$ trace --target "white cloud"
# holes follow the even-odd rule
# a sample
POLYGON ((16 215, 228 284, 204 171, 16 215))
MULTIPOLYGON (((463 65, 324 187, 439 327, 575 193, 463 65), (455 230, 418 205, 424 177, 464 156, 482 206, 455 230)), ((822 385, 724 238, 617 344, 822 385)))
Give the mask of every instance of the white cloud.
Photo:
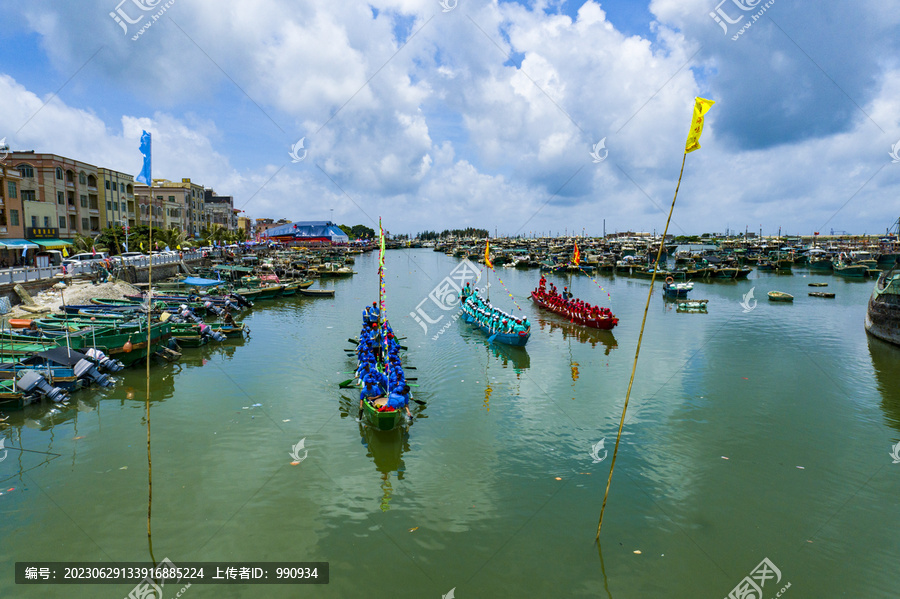
MULTIPOLYGON (((654 0, 649 7, 657 19, 652 40, 620 33, 597 2, 584 2, 575 17, 545 14, 543 2, 530 9, 514 3, 468 2, 445 14, 436 1, 346 2, 267 0, 226 5, 210 0, 176 1, 161 21, 132 43, 108 15, 115 3, 93 0, 75 5, 20 7, 59 73, 74 73, 97 45, 107 45, 71 84, 149 101, 153 113, 125 115, 114 125, 102 92, 66 103, 67 89, 22 127, 44 100, 8 77, 0 77, 0 132, 15 146, 68 155, 128 172, 138 170, 137 138, 142 127, 154 132, 154 173, 169 178, 188 177, 246 203, 251 216, 321 218, 333 206, 336 219, 360 223, 379 214, 404 224, 393 229, 414 230, 474 225, 514 233, 538 211, 525 229, 552 230, 577 223, 598 234, 604 217, 609 229, 661 229, 666 217, 656 205, 669 207, 695 95, 707 94, 719 101, 708 118, 700 152, 689 155, 675 220, 684 232, 781 225, 805 232, 828 218, 886 161, 888 148, 900 137, 899 72, 881 66, 870 94, 853 95, 871 121, 842 96, 851 117, 769 144, 753 120, 782 103, 802 117, 829 104, 816 86, 822 77, 792 45, 754 46, 753 36, 729 46, 708 14, 713 2, 654 0), (809 84, 784 96, 766 97, 783 80, 801 75, 809 84), (309 157, 296 165, 286 157, 290 145, 305 135, 309 157), (590 147, 605 136, 610 155, 602 164, 591 163, 590 147), (740 77, 749 60, 758 69, 740 77)), ((886 227, 898 209, 879 199, 897 196, 898 169, 885 167, 839 216, 840 229, 886 227)), ((750 33, 769 44, 773 32, 761 26, 750 33)))

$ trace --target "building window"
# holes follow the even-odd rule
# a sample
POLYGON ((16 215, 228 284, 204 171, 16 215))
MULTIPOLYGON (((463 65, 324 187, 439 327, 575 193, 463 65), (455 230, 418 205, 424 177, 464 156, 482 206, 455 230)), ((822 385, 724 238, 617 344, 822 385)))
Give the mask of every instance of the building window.
POLYGON ((85 231, 89 230, 89 219, 83 217, 81 220, 82 226, 82 230, 85 231))
POLYGON ((57 198, 58 204, 63 205, 65 204, 65 196, 63 192, 58 190, 57 194, 57 198))
POLYGON ((125 187, 124 183, 120 183, 119 185, 121 194, 122 193, 125 193, 125 187))
POLYGON ((88 200, 86 195, 81 195, 80 198, 80 204, 82 208, 87 208, 88 204, 88 200))
POLYGON ((19 224, 19 211, 15 209, 11 209, 13 210, 10 210, 10 222, 12 226, 18 226, 19 224))
POLYGON ((170 202, 174 202, 175 200, 175 196, 169 196, 168 199, 170 202))
POLYGON ((24 201, 36 201, 36 192, 33 190, 21 190, 21 199, 24 201))
POLYGON ((65 229, 66 227, 66 217, 64 216, 59 216, 59 228, 61 229, 65 229))
POLYGON ((46 215, 43 219, 44 223, 44 227, 48 228, 51 227, 51 217, 47 216, 46 215))
POLYGON ((158 201, 163 201, 163 196, 160 195, 156 196, 156 198, 158 201))
POLYGON ((90 198, 90 208, 94 210, 98 210, 99 208, 98 199, 96 195, 91 195, 90 198))
POLYGON ((56 175, 56 179, 61 180, 63 179, 63 172, 61 168, 60 167, 56 167, 55 171, 56 175))
POLYGON ((110 201, 106 201, 107 211, 112 211, 112 202, 110 201))
POLYGON ((86 175, 83 171, 79 173, 79 184, 85 185, 87 183, 87 179, 86 175))
POLYGON ((107 180, 105 182, 105 188, 108 190, 110 190, 110 182, 111 181, 107 180))
POLYGON ((31 217, 31 224, 33 228, 39 227, 38 226, 38 220, 37 216, 33 215, 31 217))
POLYGON ((23 178, 34 178, 34 173, 32 165, 22 164, 17 167, 20 173, 23 178))
POLYGON ((5 210, 0 209, 0 226, 7 226, 7 219, 6 215, 5 210))
POLYGON ((16 183, 12 181, 8 181, 8 198, 13 199, 17 198, 17 190, 16 183))
POLYGON ((73 215, 69 215, 69 226, 68 228, 74 231, 77 227, 76 226, 76 217, 73 215))
POLYGON ((126 211, 126 204, 125 202, 121 202, 121 210, 124 214, 126 211))

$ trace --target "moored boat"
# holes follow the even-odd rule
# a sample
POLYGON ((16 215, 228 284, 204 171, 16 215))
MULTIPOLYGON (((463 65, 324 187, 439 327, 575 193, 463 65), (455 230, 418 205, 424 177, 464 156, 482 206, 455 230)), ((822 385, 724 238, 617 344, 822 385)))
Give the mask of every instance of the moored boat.
POLYGON ((792 302, 794 298, 793 295, 784 292, 776 291, 769 291, 767 295, 770 301, 779 302, 792 302))
POLYGON ((868 302, 865 320, 865 328, 867 332, 878 338, 896 345, 900 345, 900 272, 892 269, 881 274, 878 279, 868 302))

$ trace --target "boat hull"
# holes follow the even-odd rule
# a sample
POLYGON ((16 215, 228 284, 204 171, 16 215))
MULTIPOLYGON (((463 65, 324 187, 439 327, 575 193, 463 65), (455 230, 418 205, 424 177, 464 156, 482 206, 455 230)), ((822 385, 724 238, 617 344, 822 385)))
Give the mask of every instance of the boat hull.
POLYGON ((865 328, 868 333, 882 340, 900 346, 900 274, 884 273, 879 277, 868 303, 865 321, 865 328))

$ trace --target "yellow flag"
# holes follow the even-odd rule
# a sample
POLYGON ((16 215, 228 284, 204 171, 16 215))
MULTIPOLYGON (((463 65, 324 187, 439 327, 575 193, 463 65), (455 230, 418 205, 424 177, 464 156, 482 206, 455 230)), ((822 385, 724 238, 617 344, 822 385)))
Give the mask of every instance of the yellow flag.
POLYGON ((66 248, 64 246, 62 250, 62 254, 64 257, 68 257, 68 253, 66 248))
POLYGON ((485 263, 489 268, 493 268, 492 264, 490 260, 489 251, 490 253, 489 245, 489 241, 486 242, 485 257, 485 263))
POLYGON ((686 142, 685 153, 689 153, 696 150, 700 149, 699 140, 702 132, 704 120, 704 116, 715 102, 704 98, 696 97, 694 107, 691 128, 686 142))
POLYGON ((178 251, 179 250, 181 250, 181 247, 179 243, 177 246, 178 251))

